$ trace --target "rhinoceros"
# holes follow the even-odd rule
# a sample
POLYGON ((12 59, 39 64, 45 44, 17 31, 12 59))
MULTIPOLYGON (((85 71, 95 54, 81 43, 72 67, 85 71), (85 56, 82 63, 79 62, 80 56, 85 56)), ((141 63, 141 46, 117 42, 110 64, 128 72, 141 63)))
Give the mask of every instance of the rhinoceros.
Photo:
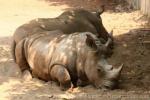
POLYGON ((16 46, 15 52, 16 62, 19 66, 22 72, 26 71, 27 70, 31 71, 33 76, 41 79, 47 81, 57 81, 62 89, 66 89, 70 88, 72 83, 75 85, 76 84, 80 86, 83 86, 87 84, 91 84, 97 88, 101 88, 103 87, 107 88, 112 89, 117 85, 117 81, 120 75, 122 68, 122 66, 118 67, 119 68, 114 68, 110 65, 107 62, 103 57, 103 55, 108 45, 109 40, 104 44, 101 43, 97 37, 93 33, 89 32, 77 32, 67 35, 60 31, 53 31, 49 32, 45 32, 37 34, 27 37, 19 42, 16 46), (98 47, 97 44, 101 44, 98 47))
POLYGON ((15 45, 21 40, 28 36, 44 31, 60 30, 64 33, 66 34, 70 34, 74 32, 92 32, 92 33, 97 35, 97 36, 102 38, 102 39, 107 41, 108 37, 111 37, 104 27, 102 23, 102 18, 101 20, 100 14, 102 14, 104 10, 100 11, 96 13, 93 13, 83 9, 74 9, 76 10, 72 10, 66 11, 57 17, 55 18, 39 18, 32 20, 25 24, 24 24, 17 28, 15 32, 14 33, 13 38, 14 40, 12 46, 12 54, 15 61, 14 53, 15 45))

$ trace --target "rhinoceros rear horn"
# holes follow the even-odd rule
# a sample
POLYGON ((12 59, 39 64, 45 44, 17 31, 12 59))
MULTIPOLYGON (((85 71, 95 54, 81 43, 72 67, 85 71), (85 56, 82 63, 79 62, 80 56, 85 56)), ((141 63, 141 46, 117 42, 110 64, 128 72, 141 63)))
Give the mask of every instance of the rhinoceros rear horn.
POLYGON ((110 39, 109 37, 106 43, 105 42, 105 47, 108 47, 109 45, 112 41, 111 37, 110 39))
POLYGON ((98 48, 93 37, 91 35, 87 34, 86 33, 87 38, 86 39, 86 44, 90 47, 96 50, 98 48))
POLYGON ((96 16, 99 17, 100 17, 100 16, 105 10, 105 6, 103 4, 101 7, 101 9, 100 9, 96 12, 96 16))
POLYGON ((110 35, 112 38, 113 36, 113 30, 111 30, 110 35))

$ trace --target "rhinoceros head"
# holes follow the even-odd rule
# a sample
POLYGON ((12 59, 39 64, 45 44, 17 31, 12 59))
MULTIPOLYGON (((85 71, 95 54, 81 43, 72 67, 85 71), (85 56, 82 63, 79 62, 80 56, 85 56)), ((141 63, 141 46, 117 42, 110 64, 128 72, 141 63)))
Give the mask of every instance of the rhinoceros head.
POLYGON ((90 59, 86 62, 89 64, 85 64, 90 67, 89 69, 95 68, 96 69, 95 72, 88 73, 92 75, 98 74, 99 78, 96 80, 100 80, 99 85, 99 87, 103 88, 112 89, 116 88, 118 84, 118 80, 122 70, 123 66, 124 65, 122 65, 117 68, 112 67, 112 65, 109 65, 105 59, 104 57, 105 53, 106 51, 107 53, 107 48, 109 44, 111 41, 111 39, 107 39, 109 40, 104 44, 98 45, 98 43, 100 43, 96 38, 90 35, 87 35, 86 43, 91 49, 90 53, 87 53, 88 55, 87 59, 90 59))
POLYGON ((109 34, 107 31, 103 25, 103 24, 102 20, 101 15, 105 10, 105 6, 103 4, 101 7, 101 9, 100 9, 95 12, 92 13, 97 17, 97 20, 99 20, 99 25, 97 26, 98 25, 94 26, 99 28, 97 28, 97 31, 100 35, 97 36, 101 39, 102 39, 102 43, 104 43, 110 38, 112 41, 109 46, 111 50, 113 47, 113 33, 112 35, 113 31, 112 30, 109 34))
POLYGON ((117 88, 118 86, 118 82, 123 66, 123 64, 117 68, 114 68, 112 66, 109 70, 109 67, 108 69, 106 65, 100 66, 98 66, 103 68, 98 68, 99 72, 103 73, 103 77, 100 78, 102 78, 101 81, 102 82, 100 86, 100 88, 111 89, 117 88))

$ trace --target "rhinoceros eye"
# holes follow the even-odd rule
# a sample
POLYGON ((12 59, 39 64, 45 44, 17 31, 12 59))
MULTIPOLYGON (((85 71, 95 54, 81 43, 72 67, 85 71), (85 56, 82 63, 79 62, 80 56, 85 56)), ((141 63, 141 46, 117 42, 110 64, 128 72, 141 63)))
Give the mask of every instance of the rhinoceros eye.
POLYGON ((98 66, 97 69, 100 73, 102 70, 101 66, 98 66))
POLYGON ((98 72, 104 73, 104 68, 103 70, 102 66, 98 66, 97 68, 98 72))

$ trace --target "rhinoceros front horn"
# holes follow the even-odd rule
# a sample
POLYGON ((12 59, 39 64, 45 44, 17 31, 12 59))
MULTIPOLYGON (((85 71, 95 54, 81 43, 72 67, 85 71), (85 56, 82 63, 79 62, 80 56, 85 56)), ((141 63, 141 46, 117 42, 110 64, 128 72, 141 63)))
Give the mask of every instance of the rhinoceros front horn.
POLYGON ((123 66, 123 64, 121 64, 117 69, 113 69, 116 70, 116 73, 120 74, 122 70, 123 66))
POLYGON ((119 77, 123 67, 123 64, 122 64, 117 68, 115 68, 110 71, 107 73, 108 75, 107 74, 108 78, 115 79, 119 77))

